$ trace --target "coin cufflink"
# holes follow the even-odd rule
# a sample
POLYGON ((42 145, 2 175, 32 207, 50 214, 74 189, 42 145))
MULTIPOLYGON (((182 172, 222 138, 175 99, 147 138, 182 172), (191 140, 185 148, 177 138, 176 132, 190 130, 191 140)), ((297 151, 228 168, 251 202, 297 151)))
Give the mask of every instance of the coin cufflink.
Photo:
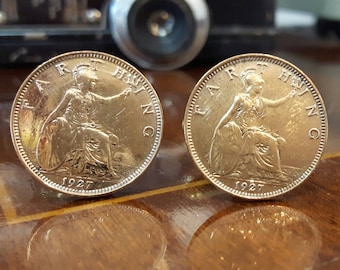
MULTIPOLYGON (((14 146, 19 158, 34 177, 53 189, 66 193, 83 196, 100 195, 112 192, 130 183, 143 173, 157 154, 162 136, 163 116, 160 102, 151 84, 137 69, 121 59, 104 53, 89 51, 77 51, 56 56, 35 69, 22 84, 15 98, 11 113, 11 133, 14 146)), ((322 154, 328 131, 326 110, 320 94, 313 83, 301 70, 285 60, 266 54, 244 54, 224 60, 208 71, 197 83, 188 101, 183 122, 185 138, 190 153, 197 166, 210 181, 222 189, 236 196, 253 199, 271 198, 289 191, 304 181, 315 168, 322 154)))
POLYGON ((245 54, 229 58, 219 63, 204 74, 194 88, 188 101, 183 122, 185 137, 189 152, 195 163, 207 179, 223 190, 237 196, 250 199, 262 199, 274 197, 287 192, 302 183, 311 173, 315 168, 322 154, 327 138, 328 128, 327 117, 325 107, 319 92, 311 80, 299 69, 292 64, 280 58, 265 54, 245 54))
POLYGON ((161 141, 163 122, 163 114, 159 99, 152 85, 135 67, 116 57, 105 53, 90 51, 77 51, 59 55, 40 65, 28 76, 19 89, 13 104, 10 121, 12 138, 14 146, 19 158, 34 177, 55 190, 74 195, 87 196, 107 194, 125 186, 133 181, 144 172, 156 155, 161 141))

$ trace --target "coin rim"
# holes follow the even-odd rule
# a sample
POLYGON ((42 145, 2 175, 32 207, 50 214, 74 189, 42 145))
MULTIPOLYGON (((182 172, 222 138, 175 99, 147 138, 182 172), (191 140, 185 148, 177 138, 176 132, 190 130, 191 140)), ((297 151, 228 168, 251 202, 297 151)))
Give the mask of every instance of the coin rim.
POLYGON ((163 132, 164 120, 162 106, 160 100, 156 91, 149 80, 135 67, 119 57, 98 51, 85 50, 83 51, 76 51, 68 52, 55 56, 36 67, 26 78, 19 88, 13 101, 10 116, 10 131, 13 144, 19 159, 35 178, 44 184, 55 190, 72 195, 87 196, 97 196, 107 194, 113 192, 122 188, 129 184, 139 177, 149 166, 156 156, 160 147, 163 132), (23 98, 29 89, 35 78, 44 72, 54 64, 59 63, 64 60, 79 59, 83 59, 86 58, 91 58, 103 60, 111 63, 123 68, 132 74, 138 75, 142 80, 144 86, 150 97, 155 108, 156 120, 156 131, 153 144, 150 152, 147 156, 142 164, 130 174, 115 184, 103 188, 97 189, 84 190, 65 187, 52 181, 48 177, 41 173, 37 167, 30 161, 22 144, 22 140, 20 136, 18 115, 23 98))
POLYGON ((184 116, 183 125, 185 140, 188 150, 196 165, 207 179, 211 181, 214 185, 227 192, 236 196, 247 199, 269 199, 286 193, 299 185, 306 180, 315 169, 320 160, 326 143, 328 138, 328 118, 324 102, 320 93, 310 78, 300 69, 293 64, 286 60, 274 55, 261 53, 246 53, 244 54, 236 55, 221 61, 217 64, 209 69, 199 80, 194 87, 188 100, 184 116), (286 68, 296 74, 300 74, 308 84, 307 87, 311 89, 311 94, 319 109, 321 126, 319 147, 313 160, 307 169, 302 173, 300 177, 286 186, 269 192, 259 193, 253 192, 255 193, 241 191, 234 189, 223 183, 215 177, 209 171, 204 165, 199 157, 192 140, 191 120, 193 113, 194 103, 208 80, 225 68, 238 63, 249 61, 263 60, 264 58, 266 63, 277 64, 282 63, 279 66, 286 68))

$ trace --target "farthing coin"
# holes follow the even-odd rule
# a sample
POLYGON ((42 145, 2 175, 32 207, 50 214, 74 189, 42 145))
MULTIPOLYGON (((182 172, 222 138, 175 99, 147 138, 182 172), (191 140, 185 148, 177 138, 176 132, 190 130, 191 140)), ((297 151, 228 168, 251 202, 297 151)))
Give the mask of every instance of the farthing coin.
POLYGON ((163 116, 160 102, 154 89, 145 77, 135 68, 123 60, 105 53, 86 51, 78 51, 59 55, 42 64, 32 72, 22 84, 15 98, 11 113, 11 129, 12 139, 17 153, 21 161, 35 177, 50 187, 62 192, 77 195, 86 196, 106 194, 121 188, 135 180, 148 166, 156 155, 160 144, 163 122, 163 116))
POLYGON ((221 62, 208 71, 199 81, 192 92, 187 105, 183 124, 185 132, 186 141, 190 153, 198 167, 207 178, 223 190, 238 196, 251 199, 259 199, 270 198, 284 193, 292 189, 304 181, 315 168, 322 154, 327 137, 327 117, 324 104, 318 91, 310 79, 299 69, 290 63, 277 57, 265 54, 245 54, 230 58, 221 62))

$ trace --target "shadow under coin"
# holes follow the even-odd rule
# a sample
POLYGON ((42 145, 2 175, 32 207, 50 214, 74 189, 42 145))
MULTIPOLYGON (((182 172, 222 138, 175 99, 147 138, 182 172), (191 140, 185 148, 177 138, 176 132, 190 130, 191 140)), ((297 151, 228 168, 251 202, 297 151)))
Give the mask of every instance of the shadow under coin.
POLYGON ((165 234, 159 222, 147 211, 133 206, 121 204, 100 207, 93 209, 53 217, 38 226, 33 232, 27 247, 26 262, 27 268, 32 269, 143 269, 148 269, 165 264, 164 257, 167 245, 165 234))
POLYGON ((314 264, 317 258, 321 244, 321 238, 318 230, 312 219, 300 212, 290 208, 281 206, 270 205, 247 208, 233 213, 227 212, 225 213, 221 212, 212 217, 197 230, 192 239, 187 250, 189 262, 193 269, 306 269, 310 269, 314 264))

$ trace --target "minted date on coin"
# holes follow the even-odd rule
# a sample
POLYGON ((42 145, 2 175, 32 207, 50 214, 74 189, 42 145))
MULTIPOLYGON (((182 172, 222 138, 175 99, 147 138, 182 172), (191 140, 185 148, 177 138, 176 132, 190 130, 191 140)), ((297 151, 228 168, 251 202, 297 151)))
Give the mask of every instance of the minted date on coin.
POLYGON ((14 145, 20 159, 30 172, 39 180, 56 190, 76 195, 88 196, 105 194, 116 190, 132 182, 147 168, 157 153, 162 135, 163 117, 160 102, 154 89, 145 77, 135 68, 126 62, 116 57, 104 53, 88 51, 78 51, 59 55, 42 64, 29 75, 20 88, 14 101, 11 114, 11 132, 14 145))
POLYGON ((320 94, 310 79, 299 69, 292 64, 280 58, 265 54, 244 54, 222 61, 206 73, 196 85, 189 99, 183 124, 186 141, 189 151, 197 165, 205 176, 220 188, 237 196, 253 199, 260 199, 273 197, 284 193, 294 188, 304 181, 315 168, 322 154, 327 137, 327 117, 325 107, 320 94))

